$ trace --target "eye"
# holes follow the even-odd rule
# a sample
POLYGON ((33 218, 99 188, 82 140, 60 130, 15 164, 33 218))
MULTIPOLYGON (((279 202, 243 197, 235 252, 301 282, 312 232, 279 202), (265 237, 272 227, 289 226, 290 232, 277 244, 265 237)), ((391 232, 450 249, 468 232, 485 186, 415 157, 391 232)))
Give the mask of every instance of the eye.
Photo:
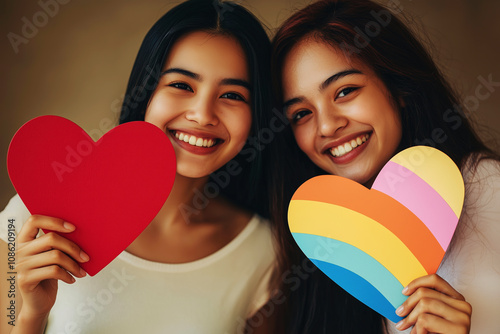
POLYGON ((188 91, 193 92, 193 90, 188 84, 180 82, 176 82, 168 85, 168 86, 183 90, 187 90, 188 91))
POLYGON ((225 98, 228 99, 241 101, 246 102, 245 98, 241 95, 237 93, 231 92, 229 92, 222 95, 221 94, 221 98, 225 98))
POLYGON ((358 87, 349 87, 342 89, 339 93, 335 99, 340 98, 341 98, 345 97, 354 91, 355 91, 360 88, 358 87))
POLYGON ((309 114, 311 114, 311 111, 306 109, 302 109, 304 110, 300 110, 292 114, 291 120, 293 123, 297 123, 298 122, 303 118, 309 114))

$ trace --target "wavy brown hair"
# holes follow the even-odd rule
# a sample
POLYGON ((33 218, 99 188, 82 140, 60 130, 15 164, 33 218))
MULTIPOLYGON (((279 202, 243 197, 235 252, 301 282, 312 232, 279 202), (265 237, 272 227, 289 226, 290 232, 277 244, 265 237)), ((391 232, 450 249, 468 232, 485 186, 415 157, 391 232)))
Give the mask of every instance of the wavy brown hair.
MULTIPOLYGON (((273 40, 272 68, 277 104, 282 103, 281 79, 283 62, 292 48, 303 39, 312 37, 342 51, 346 57, 360 62, 370 67, 385 85, 395 101, 401 101, 404 107, 400 109, 403 136, 398 151, 416 145, 431 145, 450 156, 460 168, 467 162, 472 162, 468 167, 475 167, 480 159, 487 158, 498 159, 498 155, 487 147, 476 134, 457 95, 444 77, 423 45, 397 15, 397 8, 389 9, 369 0, 320 0, 293 14, 279 29, 273 40)), ((270 152, 272 164, 269 178, 271 190, 271 212, 276 225, 276 235, 280 241, 281 253, 278 281, 287 298, 286 307, 282 310, 287 320, 287 333, 384 333, 383 318, 346 293, 318 270, 300 276, 300 284, 287 284, 287 273, 295 266, 304 266, 305 258, 296 245, 289 231, 286 216, 289 202, 294 191, 306 180, 324 172, 314 165, 296 144, 290 126, 278 135, 270 152)))

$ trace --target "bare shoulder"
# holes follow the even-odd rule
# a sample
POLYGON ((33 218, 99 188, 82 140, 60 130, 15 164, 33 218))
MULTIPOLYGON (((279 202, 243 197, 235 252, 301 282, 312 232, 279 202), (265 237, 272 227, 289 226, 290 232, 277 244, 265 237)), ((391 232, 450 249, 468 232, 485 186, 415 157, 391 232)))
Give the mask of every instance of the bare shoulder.
MULTIPOLYGON (((467 160, 462 169, 463 178, 466 184, 475 184, 479 182, 485 182, 491 185, 495 185, 494 182, 500 182, 500 161, 490 158, 476 158, 472 157, 467 160)), ((500 185, 496 184, 498 188, 500 185)))
POLYGON ((449 259, 440 269, 450 283, 454 285, 473 307, 471 333, 487 333, 498 327, 496 323, 496 318, 500 304, 500 287, 497 282, 500 278, 500 226, 499 222, 500 212, 500 162, 493 159, 483 158, 476 164, 466 163, 463 172, 465 187, 465 201, 459 225, 454 237, 454 244, 449 255, 449 259))

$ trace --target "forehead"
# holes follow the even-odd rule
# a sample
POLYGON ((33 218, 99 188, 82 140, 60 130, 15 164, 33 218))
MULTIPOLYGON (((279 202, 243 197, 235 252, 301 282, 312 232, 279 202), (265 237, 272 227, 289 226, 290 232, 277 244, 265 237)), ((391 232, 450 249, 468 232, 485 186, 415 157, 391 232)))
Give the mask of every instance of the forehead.
POLYGON ((202 74, 207 72, 213 74, 218 73, 220 77, 235 77, 248 80, 247 59, 242 47, 234 37, 223 35, 214 34, 202 31, 196 31, 187 34, 179 38, 174 44, 165 62, 164 69, 176 67, 190 70, 196 73, 202 74))
POLYGON ((282 80, 283 88, 285 95, 289 95, 303 87, 309 87, 314 84, 317 87, 327 78, 333 74, 342 71, 355 68, 360 70, 364 73, 369 72, 367 66, 356 60, 347 58, 342 51, 321 40, 311 37, 306 37, 293 46, 285 58, 283 63, 282 80))

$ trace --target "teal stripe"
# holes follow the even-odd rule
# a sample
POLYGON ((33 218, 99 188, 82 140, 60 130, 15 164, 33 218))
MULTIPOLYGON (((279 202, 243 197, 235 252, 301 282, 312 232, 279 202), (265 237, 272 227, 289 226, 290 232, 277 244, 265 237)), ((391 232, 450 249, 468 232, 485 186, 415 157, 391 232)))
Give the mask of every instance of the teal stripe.
POLYGON ((361 277, 341 267, 325 262, 317 260, 310 260, 329 277, 336 277, 336 283, 354 297, 383 316, 396 323, 403 319, 395 314, 395 309, 381 293, 365 280, 361 277))
MULTIPOLYGON (((301 249, 308 258, 325 262, 344 268, 352 272, 361 277, 381 293, 389 302, 394 308, 398 307, 408 298, 401 293, 403 287, 399 281, 381 264, 372 257, 359 249, 351 245, 341 241, 311 234, 297 233, 292 233, 295 240, 301 249)), ((334 276, 329 278, 337 282, 334 276)))

